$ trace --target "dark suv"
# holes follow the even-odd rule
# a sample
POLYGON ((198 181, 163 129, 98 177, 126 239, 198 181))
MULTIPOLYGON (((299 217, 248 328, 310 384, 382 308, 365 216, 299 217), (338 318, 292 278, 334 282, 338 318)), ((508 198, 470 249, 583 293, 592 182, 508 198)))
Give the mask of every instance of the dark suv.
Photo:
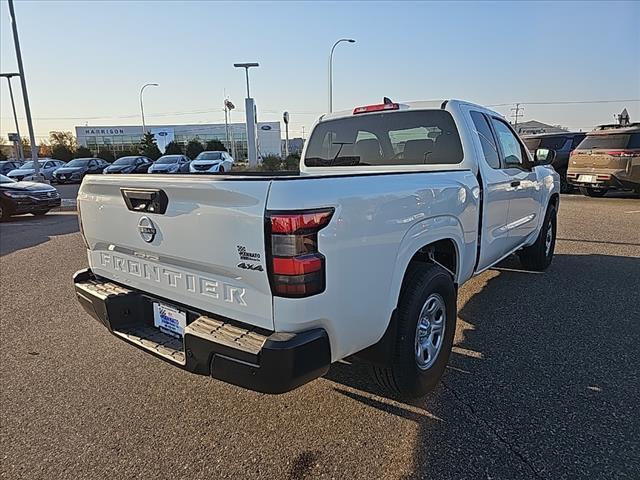
POLYGON ((630 190, 640 193, 640 123, 633 123, 628 125, 603 125, 588 133, 585 139, 580 143, 571 156, 567 177, 570 183, 578 187, 585 196, 599 197, 605 195, 607 191, 615 189, 620 190, 630 190))
POLYGON ((564 132, 560 133, 547 133, 523 136, 522 139, 534 158, 538 149, 544 149, 549 151, 551 160, 551 164, 560 176, 561 182, 561 192, 566 193, 571 191, 572 187, 567 180, 567 174, 569 158, 571 153, 584 138, 587 134, 580 132, 564 132))

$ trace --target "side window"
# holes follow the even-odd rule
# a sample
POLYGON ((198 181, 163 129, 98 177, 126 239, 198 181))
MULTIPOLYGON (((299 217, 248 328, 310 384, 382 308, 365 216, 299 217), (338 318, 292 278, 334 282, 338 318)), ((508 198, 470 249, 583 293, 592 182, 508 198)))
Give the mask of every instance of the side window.
POLYGON ((584 135, 577 135, 573 137, 573 139, 571 148, 572 150, 574 149, 581 143, 584 138, 584 135))
POLYGON ((502 121, 492 117, 492 123, 496 132, 497 138, 502 151, 504 162, 506 168, 512 167, 525 168, 528 166, 528 159, 520 143, 515 135, 507 125, 502 121))
POLYGON ((97 162, 95 160, 91 160, 88 165, 89 168, 92 169, 97 167, 97 162))
POLYGON ((481 143, 482 148, 487 164, 495 169, 500 169, 500 161, 497 146, 493 134, 486 118, 482 113, 476 111, 472 111, 471 116, 481 143))
POLYGON ((46 169, 54 167, 56 165, 52 162, 47 162, 42 166, 44 167, 41 167, 46 169))

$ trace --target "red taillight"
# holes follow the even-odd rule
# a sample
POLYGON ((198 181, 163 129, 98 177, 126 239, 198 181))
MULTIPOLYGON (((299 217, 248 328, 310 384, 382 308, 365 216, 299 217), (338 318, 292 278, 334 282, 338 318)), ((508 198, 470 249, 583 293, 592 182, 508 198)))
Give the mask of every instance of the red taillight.
POLYGON ((325 226, 330 220, 333 210, 330 211, 324 210, 323 211, 301 212, 289 214, 275 214, 271 216, 271 232, 282 234, 298 234, 307 231, 319 230, 325 226))
POLYGON ((612 177, 608 174, 597 174, 596 177, 597 180, 608 180, 612 177))
POLYGON ((373 112, 381 111, 394 110, 399 110, 399 103, 382 103, 384 104, 369 105, 365 106, 357 107, 353 110, 353 115, 357 114, 373 112))
POLYGON ((606 154, 611 156, 620 157, 632 157, 636 155, 640 155, 640 151, 636 152, 635 152, 631 150, 620 150, 616 151, 607 151, 606 154))
POLYGON ((321 270, 323 266, 323 257, 318 254, 310 254, 305 256, 285 258, 279 257, 273 257, 273 270, 274 274, 285 275, 302 275, 315 272, 321 270))
POLYGON ((287 297, 302 297, 314 295, 322 292, 325 288, 325 258, 318 250, 318 232, 330 222, 334 209, 329 209, 287 212, 267 212, 267 224, 266 228, 268 267, 273 295, 287 297))

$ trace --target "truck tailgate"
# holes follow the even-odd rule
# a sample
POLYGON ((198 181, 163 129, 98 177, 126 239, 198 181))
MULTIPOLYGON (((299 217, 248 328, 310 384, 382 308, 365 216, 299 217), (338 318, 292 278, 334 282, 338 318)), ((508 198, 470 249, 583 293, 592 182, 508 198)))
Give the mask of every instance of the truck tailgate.
POLYGON ((273 330, 272 297, 265 266, 264 214, 270 183, 269 179, 220 178, 184 176, 134 175, 97 175, 85 177, 78 195, 78 205, 81 212, 82 228, 89 247, 89 262, 94 273, 167 300, 268 329, 273 330), (165 192, 168 201, 165 213, 132 210, 123 197, 131 192, 165 192))

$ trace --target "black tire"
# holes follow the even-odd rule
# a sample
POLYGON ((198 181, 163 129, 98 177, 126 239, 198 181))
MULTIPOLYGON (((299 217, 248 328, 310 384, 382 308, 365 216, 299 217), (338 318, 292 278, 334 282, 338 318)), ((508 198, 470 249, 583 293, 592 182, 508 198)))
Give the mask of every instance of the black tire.
POLYGON ((606 188, 602 189, 599 189, 587 187, 579 187, 580 191, 584 196, 593 197, 602 197, 606 194, 608 190, 606 188))
POLYGON ((421 397, 435 388, 445 369, 451 350, 455 333, 457 311, 456 304, 457 296, 451 275, 442 268, 436 265, 423 263, 410 266, 406 274, 396 313, 397 317, 397 335, 394 353, 390 364, 384 367, 372 365, 371 369, 374 379, 384 388, 395 396, 408 399, 421 397), (427 302, 435 296, 443 300, 445 317, 442 321, 444 325, 444 332, 441 345, 430 366, 424 369, 419 367, 416 353, 417 345, 417 328, 420 315, 427 302))
POLYGON ((545 215, 542 227, 534 244, 524 248, 518 252, 519 258, 521 263, 525 269, 533 271, 544 271, 551 264, 555 248, 557 227, 557 210, 555 204, 550 204, 545 215), (547 249, 547 241, 550 227, 551 228, 550 237, 551 235, 549 247, 547 249))
POLYGON ((223 166, 220 166, 219 169, 218 173, 220 174, 224 174, 225 172, 225 170, 223 166))
POLYGON ((49 211, 49 209, 45 209, 47 210, 40 210, 32 212, 30 212, 32 215, 37 216, 42 216, 46 215, 49 211))
POLYGON ((4 202, 0 202, 0 222, 3 221, 7 220, 9 218, 11 214, 8 206, 4 202))
POLYGON ((573 191, 573 187, 567 180, 566 173, 568 172, 564 171, 560 171, 562 172, 558 172, 560 177, 560 192, 563 193, 570 193, 573 191))

